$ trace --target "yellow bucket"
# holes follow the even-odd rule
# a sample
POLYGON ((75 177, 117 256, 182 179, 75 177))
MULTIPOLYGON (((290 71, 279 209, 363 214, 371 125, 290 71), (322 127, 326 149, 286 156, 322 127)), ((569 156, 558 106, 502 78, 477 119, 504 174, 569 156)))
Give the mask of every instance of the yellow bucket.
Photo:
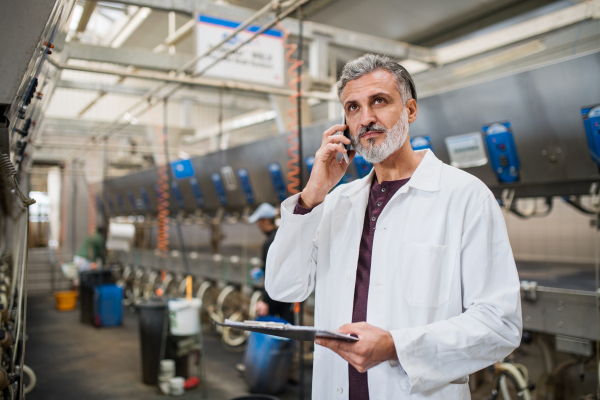
POLYGON ((68 311, 73 310, 76 308, 78 292, 76 291, 61 291, 55 292, 56 308, 60 311, 68 311))

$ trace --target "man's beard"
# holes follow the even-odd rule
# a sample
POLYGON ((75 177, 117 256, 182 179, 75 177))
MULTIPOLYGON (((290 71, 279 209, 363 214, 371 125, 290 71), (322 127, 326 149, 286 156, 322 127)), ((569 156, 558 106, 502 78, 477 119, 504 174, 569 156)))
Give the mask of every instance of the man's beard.
POLYGON ((351 136, 351 141, 354 148, 364 159, 370 163, 375 164, 379 163, 385 160, 393 153, 403 146, 408 136, 409 130, 408 113, 405 107, 399 119, 392 128, 388 129, 380 125, 374 123, 367 126, 362 127, 356 136, 351 136), (369 147, 363 146, 360 140, 368 131, 381 131, 386 135, 383 143, 376 146, 374 144, 376 137, 367 139, 369 147))

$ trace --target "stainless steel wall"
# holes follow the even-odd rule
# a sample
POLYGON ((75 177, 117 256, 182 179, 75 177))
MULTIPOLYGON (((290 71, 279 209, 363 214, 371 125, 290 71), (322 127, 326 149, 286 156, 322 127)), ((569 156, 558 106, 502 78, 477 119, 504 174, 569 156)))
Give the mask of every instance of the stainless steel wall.
MULTIPOLYGON (((448 164, 449 158, 444 142, 444 137, 480 131, 483 125, 507 120, 512 123, 517 150, 521 161, 521 180, 514 184, 500 184, 489 165, 467 169, 490 187, 499 198, 504 188, 514 188, 516 197, 554 196, 589 193, 591 183, 600 181, 598 169, 590 158, 580 112, 581 107, 600 103, 600 53, 595 53, 527 71, 421 99, 418 104, 419 119, 411 126, 411 137, 426 135, 431 137, 435 155, 448 164)), ((286 136, 280 136, 192 159, 196 177, 205 199, 205 211, 213 211, 220 206, 211 178, 211 173, 220 173, 222 167, 247 168, 256 197, 254 206, 264 202, 279 204, 267 167, 272 162, 280 163, 284 177, 287 172, 286 136)), ((139 186, 144 186, 151 203, 152 210, 156 211, 156 170, 150 170, 107 181, 108 194, 114 206, 114 214, 138 214, 143 212, 135 210, 127 196, 127 189, 131 189, 136 199, 140 198, 139 186), (115 196, 117 192, 122 196, 126 211, 121 212, 115 196)), ((313 155, 319 147, 322 132, 338 120, 314 125, 303 130, 304 156, 313 155)), ((198 208, 188 179, 178 181, 184 201, 184 211, 191 214, 198 208)), ((247 205, 236 176, 237 188, 227 192, 229 210, 240 210, 247 205)), ((177 211, 175 199, 171 196, 171 212, 177 211)), ((357 178, 355 167, 351 166, 349 172, 357 178)))

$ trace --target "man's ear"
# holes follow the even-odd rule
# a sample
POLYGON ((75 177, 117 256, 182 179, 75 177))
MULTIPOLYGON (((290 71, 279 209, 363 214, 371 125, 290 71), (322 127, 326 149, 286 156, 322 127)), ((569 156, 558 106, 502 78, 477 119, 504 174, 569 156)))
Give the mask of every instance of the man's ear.
POLYGON ((407 109, 408 117, 408 121, 409 123, 413 123, 417 118, 417 104, 416 100, 412 99, 411 99, 406 102, 405 106, 407 109))

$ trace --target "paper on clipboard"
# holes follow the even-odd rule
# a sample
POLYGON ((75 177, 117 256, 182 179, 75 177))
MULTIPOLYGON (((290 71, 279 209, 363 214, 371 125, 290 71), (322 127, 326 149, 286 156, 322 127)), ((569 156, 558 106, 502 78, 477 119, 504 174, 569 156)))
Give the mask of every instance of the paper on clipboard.
POLYGON ((289 324, 261 321, 251 321, 237 322, 226 319, 224 323, 215 322, 215 324, 226 327, 260 333, 302 341, 314 341, 316 337, 328 338, 333 339, 349 341, 358 341, 358 337, 308 326, 297 326, 289 324))

